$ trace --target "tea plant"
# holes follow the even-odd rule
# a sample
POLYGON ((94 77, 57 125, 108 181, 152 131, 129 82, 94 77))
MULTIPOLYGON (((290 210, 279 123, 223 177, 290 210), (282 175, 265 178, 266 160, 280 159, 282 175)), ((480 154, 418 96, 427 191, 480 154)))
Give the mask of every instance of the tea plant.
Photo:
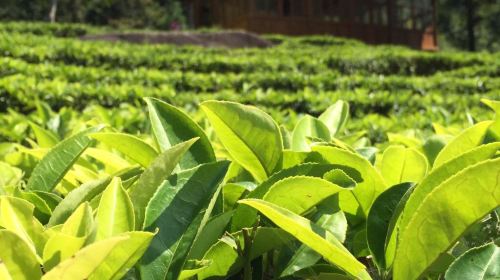
POLYGON ((200 125, 181 110, 158 99, 146 98, 151 135, 125 133, 92 120, 67 127, 63 135, 55 129, 52 118, 39 118, 37 123, 17 120, 31 129, 33 138, 24 139, 26 144, 2 143, 0 169, 0 279, 345 279, 473 279, 499 278, 498 241, 500 191, 500 130, 498 101, 484 100, 498 115, 494 120, 479 122, 460 132, 435 124, 436 134, 425 139, 403 134, 390 134, 388 143, 373 148, 363 135, 344 130, 350 118, 349 105, 343 101, 336 102, 317 118, 307 115, 298 121, 291 132, 257 107, 226 101, 205 101, 200 106, 205 116, 200 125))
MULTIPOLYGON (((44 102, 54 111, 71 108, 79 113, 99 105, 107 109, 127 104, 138 105, 144 97, 156 97, 191 113, 196 111, 200 102, 210 100, 226 100, 257 106, 291 130, 297 115, 307 114, 318 116, 335 100, 342 99, 349 102, 351 115, 356 117, 346 125, 349 131, 366 131, 371 141, 384 142, 386 132, 399 132, 405 129, 414 128, 430 131, 434 122, 449 126, 465 127, 471 123, 489 119, 491 115, 485 106, 470 106, 478 103, 481 98, 500 99, 499 53, 423 52, 397 46, 371 46, 357 41, 327 36, 290 37, 284 36, 265 36, 278 44, 268 48, 260 49, 254 48, 232 49, 185 46, 133 44, 128 43, 80 40, 78 36, 112 31, 88 25, 0 22, 0 112, 31 113, 37 108, 37 100, 44 102)), ((0 115, 0 137, 12 140, 13 131, 5 128, 0 115)), ((128 110, 114 110, 125 116, 128 110)))

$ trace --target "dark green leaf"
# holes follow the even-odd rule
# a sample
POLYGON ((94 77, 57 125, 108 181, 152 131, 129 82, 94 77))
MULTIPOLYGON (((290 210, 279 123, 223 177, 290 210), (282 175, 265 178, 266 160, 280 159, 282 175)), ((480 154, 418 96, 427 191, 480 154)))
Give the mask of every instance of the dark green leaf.
POLYGON ((388 235, 390 222, 400 201, 406 192, 411 188, 412 184, 410 183, 403 183, 392 187, 385 191, 377 198, 373 204, 367 219, 367 242, 372 256, 379 269, 383 271, 387 268, 385 261, 385 249, 386 239, 390 237, 388 235))
POLYGON ((200 138, 191 146, 189 150, 179 163, 180 169, 186 169, 194 167, 201 164, 215 161, 215 156, 211 145, 207 137, 203 131, 192 119, 179 109, 169 104, 157 99, 151 98, 145 98, 149 111, 149 116, 153 131, 157 142, 160 147, 161 151, 165 151, 176 145, 194 138, 200 138))
POLYGON ((132 201, 134 209, 136 222, 135 222, 137 230, 141 230, 144 222, 146 208, 148 204, 160 185, 169 177, 182 158, 190 148, 197 140, 197 138, 176 145, 166 150, 156 158, 152 162, 139 178, 136 184, 130 188, 129 192, 130 198, 132 201))
POLYGON ((471 249, 456 259, 446 272, 445 276, 446 280, 452 280, 473 279, 477 280, 496 279, 500 279, 500 248, 494 242, 480 247, 471 249))
POLYGON ((67 172, 77 160, 80 155, 82 154, 92 141, 87 135, 91 133, 99 131, 102 127, 94 127, 81 132, 73 136, 62 141, 50 150, 37 165, 33 171, 28 181, 26 188, 29 190, 52 191, 61 180, 67 172))
POLYGON ((159 227, 160 233, 156 235, 141 262, 139 270, 142 277, 148 279, 176 279, 180 274, 189 252, 196 237, 203 227, 204 216, 210 214, 211 210, 209 206, 212 200, 215 204, 214 195, 221 189, 218 187, 223 178, 229 165, 225 160, 221 162, 209 163, 172 175, 160 186, 148 205, 144 225, 144 229, 153 230, 159 227))

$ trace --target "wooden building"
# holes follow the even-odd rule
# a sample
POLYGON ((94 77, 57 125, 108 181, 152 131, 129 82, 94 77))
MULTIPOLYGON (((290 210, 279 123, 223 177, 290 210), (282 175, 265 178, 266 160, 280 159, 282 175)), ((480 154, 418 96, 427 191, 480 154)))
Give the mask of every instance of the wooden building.
POLYGON ((438 48, 436 37, 435 18, 435 10, 436 0, 185 0, 185 7, 187 11, 188 21, 195 27, 211 26, 213 25, 231 29, 242 29, 258 33, 273 33, 293 35, 328 34, 345 37, 356 38, 371 44, 400 44, 420 49, 434 50, 438 48))

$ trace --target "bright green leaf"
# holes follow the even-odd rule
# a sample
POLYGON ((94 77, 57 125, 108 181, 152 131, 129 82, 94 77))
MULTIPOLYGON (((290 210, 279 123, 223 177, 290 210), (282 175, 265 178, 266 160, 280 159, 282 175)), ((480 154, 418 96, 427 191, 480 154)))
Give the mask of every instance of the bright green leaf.
POLYGON ((133 206, 131 201, 127 193, 123 188, 119 177, 115 177, 104 191, 100 200, 99 206, 97 210, 96 219, 97 224, 98 224, 96 236, 96 240, 100 240, 117 235, 117 234, 135 230, 135 220, 133 206))
POLYGON ((210 266, 212 262, 210 261, 204 260, 200 261, 194 260, 189 260, 186 264, 181 273, 179 277, 179 280, 190 279, 192 279, 199 273, 210 266))
POLYGON ((50 270, 61 262, 65 260, 75 254, 78 250, 84 246, 87 238, 87 236, 78 237, 71 235, 66 234, 59 232, 55 232, 48 240, 44 248, 43 255, 43 259, 44 269, 46 272, 50 270))
POLYGON ((261 182, 268 178, 275 170, 280 163, 282 156, 283 145, 280 130, 277 125, 271 117, 262 111, 254 107, 231 102, 215 101, 209 101, 202 103, 201 107, 207 116, 211 124, 215 130, 220 140, 233 159, 252 174, 257 181, 261 182))
POLYGON ((286 209, 296 214, 302 214, 328 197, 345 190, 350 190, 339 186, 321 178, 308 176, 292 176, 279 181, 272 185, 268 192, 267 192, 262 199, 275 205, 286 209))
POLYGON ((278 226, 289 233, 303 243, 322 255, 327 260, 353 276, 365 279, 370 279, 363 264, 357 261, 355 257, 329 232, 314 224, 310 221, 295 214, 283 208, 278 207, 266 201, 254 199, 246 199, 239 202, 250 206, 256 209, 272 221, 278 226))
POLYGON ((291 139, 291 135, 287 128, 282 125, 279 126, 282 137, 283 144, 283 148, 285 149, 289 149, 291 148, 291 144, 292 140, 291 139))
POLYGON ((230 184, 225 184, 223 187, 223 195, 224 201, 223 199, 224 206, 223 210, 225 211, 229 211, 233 209, 237 204, 237 201, 243 197, 247 191, 247 188, 241 184, 235 183, 228 183, 230 184))
POLYGON ((55 134, 50 131, 46 130, 39 126, 34 123, 30 122, 30 125, 35 135, 38 145, 43 148, 50 148, 56 146, 59 141, 59 140, 55 134))
POLYGON ((61 227, 61 233, 77 237, 84 237, 89 235, 93 229, 94 224, 94 220, 93 216, 92 209, 87 202, 84 202, 76 209, 61 227))
POLYGON ((310 146, 309 142, 308 137, 318 138, 325 142, 329 142, 331 138, 330 135, 330 131, 326 125, 321 121, 313 117, 307 115, 300 119, 297 123, 293 131, 292 136, 292 149, 295 151, 310 151, 310 146))
POLYGON ((481 99, 482 103, 486 104, 489 107, 495 112, 495 116, 494 121, 489 130, 496 141, 500 141, 500 101, 494 100, 485 99, 481 99))
POLYGON ((349 104, 343 100, 339 100, 333 104, 329 107, 319 116, 319 120, 323 122, 330 130, 332 136, 334 136, 343 129, 349 118, 349 104))
POLYGON ((149 232, 135 231, 124 233, 116 237, 128 237, 121 246, 115 246, 106 258, 105 261, 98 266, 89 279, 98 280, 104 279, 117 280, 122 279, 126 272, 135 265, 147 249, 155 235, 159 233, 157 231, 153 233, 149 232))
POLYGON ((142 232, 132 232, 100 241, 99 241, 85 247, 79 251, 72 257, 64 261, 55 267, 42 277, 43 280, 55 280, 66 279, 83 280, 120 279, 142 254, 146 248, 154 234, 142 232))
MULTIPOLYGON (((47 226, 53 226, 59 224, 64 223, 68 217, 72 214, 79 205, 85 201, 90 202, 93 207, 97 208, 99 203, 101 193, 102 193, 112 179, 109 175, 101 179, 90 181, 73 190, 60 202, 54 210, 47 226)), ((123 170, 113 175, 122 178, 124 185, 129 180, 142 172, 142 169, 137 166, 133 166, 123 170)))
POLYGON ((343 149, 325 146, 317 146, 312 149, 317 152, 329 163, 348 167, 353 169, 358 172, 363 181, 361 182, 358 181, 356 186, 352 192, 344 192, 340 194, 340 198, 341 208, 347 213, 354 215, 356 215, 359 207, 364 217, 366 217, 372 204, 378 195, 386 189, 386 184, 376 169, 371 165, 369 161, 359 155, 343 149))
POLYGON ((333 169, 323 174, 323 179, 324 179, 332 183, 342 187, 345 188, 354 188, 357 184, 357 182, 346 174, 343 170, 339 169, 333 169))
POLYGON ((87 182, 70 192, 57 206, 54 210, 52 215, 48 223, 48 226, 53 226, 64 223, 69 216, 75 211, 80 204, 86 201, 89 201, 96 196, 102 192, 111 181, 112 177, 106 177, 104 178, 87 182))
POLYGON ((346 274, 341 270, 331 265, 325 264, 318 264, 304 269, 303 269, 294 274, 295 277, 299 277, 302 279, 329 280, 352 280, 352 278, 346 274))
POLYGON ((108 146, 117 150, 139 164, 144 167, 148 167, 149 165, 158 155, 157 151, 150 145, 143 140, 137 137, 128 134, 118 133, 111 133, 107 132, 105 133, 95 133, 88 135, 91 137, 107 145, 108 146))
POLYGON ((308 158, 311 156, 311 152, 300 152, 288 150, 284 150, 283 153, 283 160, 282 169, 287 169, 292 167, 303 163, 308 162, 308 158))
POLYGON ((15 167, 13 167, 6 163, 2 162, 0 162, 0 187, 7 187, 11 186, 13 187, 18 184, 18 183, 21 179, 23 175, 23 174, 22 170, 15 167))
POLYGON ((381 174, 387 184, 391 186, 401 183, 408 182, 419 182, 426 175, 428 168, 427 160, 424 155, 412 148, 407 148, 398 145, 394 145, 388 147, 384 152, 381 161, 381 174))
POLYGON ((35 280, 41 278, 41 274, 40 265, 35 254, 33 252, 28 244, 18 235, 10 230, 0 229, 0 253, 0 275, 1 279, 26 280, 35 280), (9 278, 3 278, 1 273, 9 275, 9 278))
POLYGON ((413 214, 431 192, 443 182, 467 167, 477 164, 494 156, 500 148, 500 143, 492 143, 490 144, 482 145, 467 152, 451 160, 439 167, 434 169, 423 179, 421 183, 416 186, 408 200, 404 208, 400 223, 400 228, 405 228, 413 214))
POLYGON ((39 198, 43 200, 50 209, 52 212, 62 200, 63 199, 59 196, 53 193, 49 192, 37 191, 33 191, 33 193, 37 195, 39 198))
POLYGON ((193 244, 192 248, 189 254, 189 259, 202 259, 207 250, 214 244, 218 241, 219 237, 222 236, 234 212, 235 211, 229 211, 222 214, 212 217, 207 223, 193 244))
MULTIPOLYGON (((346 218, 344 214, 340 209, 338 200, 338 196, 331 196, 317 206, 318 210, 314 215, 313 220, 315 224, 328 231, 334 235, 340 242, 344 242, 346 237, 347 227, 348 227, 346 218)), ((298 271, 310 267, 316 263, 321 259, 321 255, 303 243, 292 255, 282 271, 280 276, 282 277, 294 274, 298 271)))
POLYGON ((32 251, 34 255, 40 254, 43 252, 43 248, 46 241, 46 237, 43 232, 44 230, 43 226, 33 217, 34 206, 25 200, 13 197, 0 196, 0 226, 13 232, 23 239, 32 251))
POLYGON ((440 152, 435 159, 433 168, 437 168, 446 162, 461 155, 466 152, 482 144, 485 136, 488 129, 491 125, 493 121, 485 121, 477 124, 467 129, 462 132, 457 136, 450 141, 440 152))
POLYGON ((13 193, 15 197, 21 198, 29 202, 35 206, 34 211, 34 215, 38 220, 44 224, 48 221, 52 212, 52 211, 47 203, 39 196, 34 192, 28 191, 23 191, 19 188, 16 188, 13 193))
MULTIPOLYGON (((0 279, 9 280, 14 280, 10 274, 5 264, 5 263, 0 260, 0 279)), ((20 279, 22 278, 20 277, 19 277, 20 279)), ((25 277, 24 279, 26 279, 25 277)))
POLYGON ((487 160, 463 170, 434 188, 432 192, 428 193, 425 198, 410 218, 406 227, 400 229, 400 237, 394 263, 394 279, 416 279, 423 276, 431 265, 456 242, 467 229, 480 219, 500 205, 500 159, 487 160))
MULTIPOLYGON (((299 176, 307 176, 322 177, 325 173, 334 168, 334 165, 311 163, 307 163, 299 165, 286 169, 284 169, 276 173, 261 184, 247 195, 246 198, 253 198, 262 199, 272 186, 277 182, 288 177, 299 176)), ((231 227, 231 231, 236 231, 246 227, 252 227, 257 217, 257 211, 251 207, 244 205, 238 205, 232 220, 231 227)))
POLYGON ((104 164, 106 167, 106 171, 111 172, 117 172, 130 166, 130 163, 116 154, 102 149, 88 148, 84 154, 97 160, 104 164))

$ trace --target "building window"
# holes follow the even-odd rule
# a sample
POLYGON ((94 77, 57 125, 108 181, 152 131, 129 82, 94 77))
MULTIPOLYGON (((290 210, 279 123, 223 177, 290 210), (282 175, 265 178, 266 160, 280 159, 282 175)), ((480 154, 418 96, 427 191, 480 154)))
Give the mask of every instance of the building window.
POLYGON ((410 0, 398 0, 396 1, 395 10, 395 15, 396 21, 395 23, 396 27, 407 29, 413 29, 412 1, 410 0))
POLYGON ((388 25, 388 10, 387 1, 385 0, 374 0, 372 3, 373 7, 372 12, 372 20, 373 24, 377 25, 386 26, 388 25))
POLYGON ((332 21, 336 22, 340 21, 340 16, 343 10, 342 8, 339 0, 318 0, 314 1, 314 14, 319 18, 323 20, 332 21))
POLYGON ((431 0, 396 0, 395 5, 395 18, 394 16, 396 28, 397 27, 405 29, 422 30, 426 29, 430 25, 432 24, 433 8, 431 0))
POLYGON ((370 24, 370 7, 369 7, 367 2, 365 1, 357 1, 357 5, 356 9, 355 20, 357 23, 368 24, 370 24))
POLYGON ((277 14, 277 0, 256 0, 255 3, 255 8, 258 13, 269 14, 277 14))
POLYGON ((303 16, 305 15, 304 8, 305 10, 305 5, 303 0, 284 0, 283 3, 283 15, 286 16, 303 16))
POLYGON ((203 26, 210 26, 212 22, 212 15, 211 10, 209 6, 205 4, 201 7, 200 16, 200 25, 203 26))

